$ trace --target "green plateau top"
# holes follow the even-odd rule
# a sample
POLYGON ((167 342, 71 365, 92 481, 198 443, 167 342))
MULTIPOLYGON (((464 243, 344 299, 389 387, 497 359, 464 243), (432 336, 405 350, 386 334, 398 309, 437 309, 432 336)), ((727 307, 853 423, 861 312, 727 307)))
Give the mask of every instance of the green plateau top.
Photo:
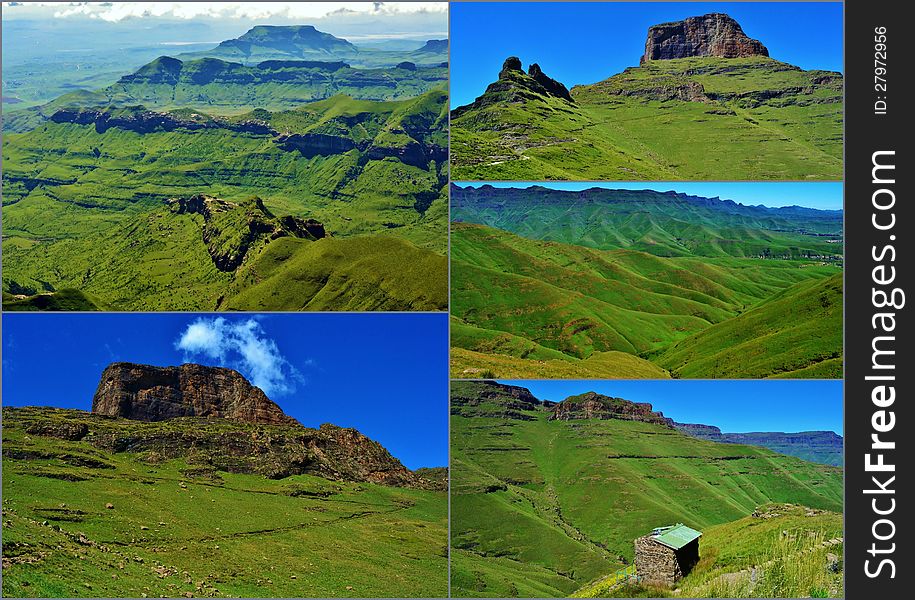
POLYGON ((651 536, 658 542, 675 550, 679 550, 689 543, 701 537, 702 533, 680 523, 676 525, 654 529, 651 536))

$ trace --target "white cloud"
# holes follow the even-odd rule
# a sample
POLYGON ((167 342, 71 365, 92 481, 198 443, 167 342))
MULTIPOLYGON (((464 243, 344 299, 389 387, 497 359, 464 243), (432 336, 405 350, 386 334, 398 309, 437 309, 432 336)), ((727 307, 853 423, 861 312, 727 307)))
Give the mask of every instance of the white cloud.
POLYGON ((444 13, 447 9, 447 2, 73 2, 69 3, 53 2, 29 2, 25 3, 7 2, 7 6, 52 7, 54 16, 60 18, 82 16, 116 23, 125 19, 149 17, 169 17, 181 19, 210 18, 261 19, 275 18, 296 19, 319 19, 332 14, 346 13, 372 15, 399 15, 425 12, 444 13))
POLYGON ((223 317, 209 318, 201 317, 190 323, 175 343, 175 348, 184 352, 185 362, 202 357, 239 371, 269 396, 278 396, 288 394, 294 391, 297 383, 303 381, 302 375, 282 354, 274 340, 269 338, 258 321, 253 318, 242 321, 230 321, 223 317))

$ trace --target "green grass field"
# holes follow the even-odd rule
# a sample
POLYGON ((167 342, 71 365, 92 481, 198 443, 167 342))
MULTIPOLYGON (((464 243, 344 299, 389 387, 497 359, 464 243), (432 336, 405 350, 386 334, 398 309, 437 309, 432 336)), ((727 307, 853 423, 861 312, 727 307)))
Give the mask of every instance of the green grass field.
POLYGON ((452 123, 452 173, 455 180, 708 180, 839 180, 842 174, 842 75, 825 71, 806 71, 766 57, 727 59, 708 57, 652 61, 594 84, 576 86, 570 91, 574 101, 529 92, 519 100, 505 92, 482 96, 475 105, 454 109, 452 123))
MULTIPOLYGON (((447 177, 441 149, 447 146, 446 94, 435 91, 403 102, 372 102, 339 96, 290 111, 272 112, 261 110, 226 119, 185 111, 172 114, 184 123, 205 123, 205 129, 173 128, 138 129, 142 109, 112 109, 107 114, 124 122, 110 127, 78 123, 80 112, 67 116, 72 122, 49 122, 27 133, 4 135, 3 214, 4 291, 23 299, 70 288, 92 297, 96 303, 120 310, 213 310, 218 308, 292 310, 310 309, 439 310, 446 308, 447 177), (208 252, 210 230, 199 215, 177 214, 164 205, 169 198, 189 198, 202 193, 239 204, 256 195, 273 215, 318 219, 333 238, 295 245, 269 239, 251 249, 233 273, 219 270, 208 252), (281 266, 291 278, 312 281, 295 296, 270 279, 281 266), (253 120, 277 133, 237 130, 253 120), (279 256, 290 257, 289 265, 276 265, 279 256)), ((221 236, 236 240, 252 217, 240 214, 224 223, 221 236)))
POLYGON ((633 540, 655 527, 681 522, 703 532, 701 565, 681 585, 684 597, 723 574, 770 561, 779 546, 773 543, 783 528, 829 539, 841 533, 842 469, 815 464, 757 447, 702 441, 657 424, 616 420, 549 421, 546 409, 505 408, 513 399, 482 395, 488 384, 479 382, 452 382, 452 478, 452 594, 457 597, 565 597, 633 562, 633 540), (757 508, 772 503, 788 503, 806 507, 789 522, 764 520, 750 516, 757 508), (478 399, 454 404, 456 395, 466 399, 478 399))
MULTIPOLYGON (((34 433, 11 409, 3 409, 3 596, 14 597, 442 597, 447 596, 447 501, 446 492, 389 487, 369 483, 337 481, 310 475, 296 475, 279 479, 208 467, 203 449, 170 460, 154 452, 108 452, 93 444, 93 436, 109 435, 97 430, 79 442, 34 433)), ((270 428, 210 422, 215 440, 241 436, 271 436, 270 428)), ((105 428, 120 427, 128 440, 133 427, 147 425, 108 419, 105 428)), ((182 423, 156 425, 179 432, 182 423)))

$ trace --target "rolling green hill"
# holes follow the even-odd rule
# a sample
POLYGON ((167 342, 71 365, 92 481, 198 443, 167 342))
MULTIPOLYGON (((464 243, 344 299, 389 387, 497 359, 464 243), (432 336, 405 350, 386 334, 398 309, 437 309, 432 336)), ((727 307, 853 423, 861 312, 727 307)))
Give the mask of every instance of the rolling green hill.
POLYGON ((789 208, 746 207, 732 202, 667 193, 597 189, 571 193, 537 187, 523 189, 482 187, 478 189, 452 187, 451 275, 452 279, 452 376, 460 378, 487 376, 521 378, 544 377, 688 377, 692 378, 796 376, 841 377, 842 212, 789 208))
POLYGON ((191 417, 150 424, 56 408, 3 408, 3 595, 9 597, 381 597, 441 597, 447 594, 447 499, 438 482, 396 488, 340 475, 321 476, 297 465, 297 475, 269 469, 291 465, 290 458, 310 440, 334 435, 336 429, 309 430, 299 426, 265 426, 191 417))
POLYGON ((174 310, 251 309, 268 306, 276 310, 296 309, 437 310, 446 307, 446 183, 447 128, 446 93, 433 91, 405 101, 375 102, 338 96, 285 111, 256 110, 233 117, 215 117, 189 109, 158 113, 142 107, 63 109, 34 131, 4 136, 4 291, 23 297, 65 289, 79 290, 116 309, 174 310), (201 212, 175 210, 176 203, 204 196, 218 201, 229 210, 220 211, 212 222, 201 212), (318 239, 275 227, 275 222, 317 221, 325 233, 318 239), (235 258, 228 269, 218 263, 223 242, 235 258), (285 282, 275 276, 285 269, 285 282))
POLYGON ((779 548, 774 542, 782 530, 820 540, 841 536, 842 469, 810 463, 758 447, 710 442, 685 435, 634 405, 617 400, 620 417, 598 419, 572 414, 558 419, 555 403, 542 403, 523 388, 487 382, 453 382, 451 406, 452 498, 451 506, 452 592, 455 597, 566 596, 614 572, 633 561, 633 540, 659 526, 681 522, 704 532, 701 563, 681 588, 689 598, 688 582, 705 585, 714 577, 768 561, 779 548), (808 508, 790 512, 791 522, 766 519, 769 503, 787 503, 808 508))
POLYGON ((726 180, 836 180, 842 177, 842 74, 828 71, 806 71, 765 56, 731 58, 696 56, 666 60, 652 60, 597 83, 572 87, 568 99, 543 87, 531 73, 522 72, 519 60, 510 57, 497 80, 474 103, 452 110, 452 173, 455 180, 676 180, 703 179, 726 180))
POLYGON ((772 297, 732 319, 712 326, 672 345, 656 356, 655 361, 679 377, 697 378, 762 377, 797 377, 809 379, 842 378, 842 274, 835 274, 823 280, 799 283, 772 297))

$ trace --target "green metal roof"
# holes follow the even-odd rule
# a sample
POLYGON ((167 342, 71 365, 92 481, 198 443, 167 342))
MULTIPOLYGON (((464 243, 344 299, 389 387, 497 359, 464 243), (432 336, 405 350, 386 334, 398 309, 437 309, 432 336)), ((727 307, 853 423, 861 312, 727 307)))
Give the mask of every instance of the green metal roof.
POLYGON ((697 539, 702 535, 702 533, 680 523, 673 526, 664 527, 653 530, 652 535, 653 539, 664 545, 676 550, 680 549, 689 543, 697 539))

